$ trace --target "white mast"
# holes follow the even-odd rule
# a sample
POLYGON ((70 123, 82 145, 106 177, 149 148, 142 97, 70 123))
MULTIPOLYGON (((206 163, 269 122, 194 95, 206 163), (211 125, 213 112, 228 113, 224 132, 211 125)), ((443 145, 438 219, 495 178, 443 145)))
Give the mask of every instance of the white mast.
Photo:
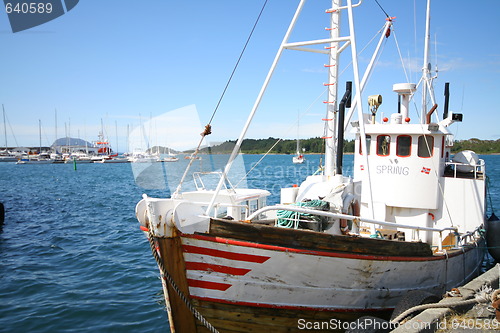
POLYGON ((330 49, 329 60, 329 64, 325 66, 329 67, 329 79, 327 84, 328 88, 328 97, 326 102, 327 108, 326 126, 325 149, 325 175, 334 175, 336 168, 336 161, 337 147, 336 143, 337 135, 336 131, 337 127, 337 115, 338 77, 339 50, 340 24, 341 17, 340 12, 341 0, 332 0, 330 27, 330 37, 333 41, 329 44, 328 48, 330 49))
POLYGON ((431 66, 429 62, 429 55, 430 33, 430 0, 427 1, 426 20, 425 45, 424 46, 424 61, 422 71, 422 81, 423 85, 422 90, 422 103, 421 118, 420 120, 423 125, 426 121, 427 109, 427 94, 430 87, 430 72, 431 66))
POLYGON ((118 152, 118 135, 117 122, 115 119, 115 127, 116 143, 116 149, 115 154, 119 153, 118 152))
POLYGON ((3 115, 4 128, 5 140, 5 150, 7 151, 8 144, 7 143, 7 136, 6 123, 6 119, 4 106, 2 103, 3 115))
MULTIPOLYGON (((298 42, 288 42, 291 33, 306 1, 307 0, 301 0, 296 11, 274 60, 245 125, 237 141, 213 196, 206 211, 207 216, 212 209, 217 196, 238 153, 242 142, 261 101, 263 95, 284 49, 288 49, 319 53, 331 53, 330 60, 330 65, 336 64, 339 53, 352 42, 353 37, 339 37, 308 41, 298 42), (326 50, 307 48, 309 46, 327 44, 331 46, 339 44, 341 42, 346 42, 342 47, 332 52, 332 49, 326 50)), ((335 120, 333 120, 328 120, 329 123, 327 136, 331 137, 331 141, 327 144, 333 144, 325 149, 325 162, 328 166, 325 172, 326 175, 333 175, 335 171, 335 153, 334 149, 335 143, 335 120)), ((327 12, 332 13, 331 23, 338 25, 340 15, 339 11, 345 9, 351 9, 360 5, 363 0, 360 0, 356 5, 352 5, 352 1, 348 0, 348 5, 344 7, 339 6, 340 0, 332 0, 333 8, 327 12)), ((329 78, 329 82, 334 84, 330 86, 328 99, 331 103, 326 104, 336 104, 337 95, 336 86, 338 71, 334 70, 334 74, 329 78)), ((332 108, 329 108, 329 115, 333 114, 333 119, 335 118, 336 105, 332 108)), ((358 92, 360 87, 358 75, 356 76, 355 85, 358 92)), ((332 33, 339 35, 337 29, 332 29, 332 33)), ((180 185, 174 194, 179 193, 180 185)), ((339 26, 332 26, 332 28, 336 28, 339 26)), ((352 20, 352 13, 350 17, 352 20)), ((357 64, 355 70, 357 71, 357 64)))
POLYGON ((58 138, 57 131, 57 109, 55 109, 55 138, 56 142, 58 138))
POLYGON ((296 152, 298 156, 300 154, 299 149, 300 149, 299 138, 300 119, 300 113, 298 112, 297 126, 297 130, 296 147, 296 152))
MULTIPOLYGON (((245 136, 259 106, 265 91, 269 83, 280 58, 301 12, 306 0, 301 0, 298 6, 291 23, 290 24, 276 55, 269 71, 266 77, 252 109, 242 130, 224 170, 223 174, 219 182, 214 195, 205 213, 208 215, 213 207, 217 196, 224 183, 226 178, 239 151, 245 136)), ((176 192, 180 189, 180 185, 176 192)))
POLYGON ((39 118, 39 155, 40 155, 42 151, 41 146, 42 148, 42 144, 41 129, 41 121, 39 118))

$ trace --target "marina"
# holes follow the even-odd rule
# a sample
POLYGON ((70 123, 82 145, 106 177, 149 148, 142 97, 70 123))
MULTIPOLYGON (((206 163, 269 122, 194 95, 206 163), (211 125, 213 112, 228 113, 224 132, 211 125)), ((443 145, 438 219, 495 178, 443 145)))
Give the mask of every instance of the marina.
POLYGON ((2 34, 7 52, 0 54, 4 68, 2 91, 3 127, 0 154, 0 332, 168 332, 175 333, 318 332, 492 332, 500 330, 500 158, 500 139, 496 141, 494 101, 498 46, 493 42, 499 22, 492 13, 496 4, 484 12, 480 37, 466 29, 451 34, 463 12, 462 4, 428 0, 405 3, 393 0, 243 1, 152 3, 140 10, 116 0, 100 4, 99 12, 92 3, 63 0, 37 7, 36 17, 51 18, 45 23, 18 21, 24 7, 6 4, 6 18, 14 33, 2 34), (463 42, 472 38, 487 52, 472 52, 463 42), (15 34, 33 24, 41 26, 31 32, 15 34), (64 136, 58 127, 64 118, 64 136))

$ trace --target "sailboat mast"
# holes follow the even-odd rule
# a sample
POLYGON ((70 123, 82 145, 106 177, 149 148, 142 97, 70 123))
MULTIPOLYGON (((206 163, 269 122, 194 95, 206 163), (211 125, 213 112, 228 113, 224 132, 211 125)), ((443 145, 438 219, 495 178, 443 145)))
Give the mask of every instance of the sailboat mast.
POLYGON ((39 154, 41 154, 42 150, 41 148, 42 146, 41 128, 41 121, 39 118, 39 154))
POLYGON ((423 125, 426 121, 427 109, 427 95, 430 88, 430 75, 431 65, 429 61, 429 56, 430 34, 430 4, 431 0, 427 0, 426 19, 426 30, 425 34, 424 57, 424 61, 422 71, 422 76, 423 74, 422 81, 423 85, 422 94, 422 105, 420 121, 423 125))
POLYGON ((4 106, 2 103, 3 115, 4 128, 5 142, 5 150, 7 151, 8 146, 7 141, 7 136, 6 123, 6 119, 4 106))
POLYGON ((57 109, 55 109, 55 138, 56 142, 58 138, 57 127, 57 109))
POLYGON ((296 148, 296 152, 298 156, 300 154, 299 149, 300 149, 299 138, 300 119, 300 114, 298 111, 297 127, 297 131, 296 148))
POLYGON ((116 142, 116 149, 115 154, 119 153, 118 152, 118 134, 117 121, 115 121, 115 126, 116 142))
POLYGON ((341 20, 340 10, 335 10, 341 6, 341 0, 332 0, 330 24, 330 36, 333 41, 328 45, 329 53, 329 61, 328 65, 325 65, 328 69, 329 76, 327 85, 328 89, 328 94, 326 103, 327 107, 326 127, 325 146, 325 175, 334 175, 336 168, 335 162, 336 160, 336 154, 341 152, 337 152, 336 142, 337 136, 336 132, 337 124, 337 115, 338 77, 338 65, 340 52, 338 52, 339 48, 340 26, 340 18, 341 20))

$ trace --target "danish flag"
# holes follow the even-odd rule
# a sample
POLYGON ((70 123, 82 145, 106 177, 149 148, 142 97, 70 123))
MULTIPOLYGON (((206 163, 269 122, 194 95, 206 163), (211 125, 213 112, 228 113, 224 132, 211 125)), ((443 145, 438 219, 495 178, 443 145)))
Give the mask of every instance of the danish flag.
POLYGON ((429 168, 423 167, 421 171, 421 173, 429 174, 431 170, 431 168, 429 168))

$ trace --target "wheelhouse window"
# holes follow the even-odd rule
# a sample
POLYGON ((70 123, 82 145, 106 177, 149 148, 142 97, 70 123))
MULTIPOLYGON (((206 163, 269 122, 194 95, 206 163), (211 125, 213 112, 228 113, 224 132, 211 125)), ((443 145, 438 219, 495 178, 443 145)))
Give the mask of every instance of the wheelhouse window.
MULTIPOLYGON (((371 137, 371 135, 366 135, 366 144, 368 155, 370 154, 371 137)), ((362 138, 360 138, 359 145, 359 153, 362 155, 362 138)))
POLYGON ((391 139, 389 135, 379 135, 377 138, 377 155, 381 156, 385 156, 389 155, 390 151, 390 141, 391 139))
POLYGON ((418 137, 418 156, 423 158, 427 158, 432 157, 433 153, 434 143, 434 137, 429 135, 423 135, 418 137))
POLYGON ((411 155, 411 144, 412 140, 411 136, 407 135, 401 135, 397 137, 396 146, 396 155, 400 157, 407 157, 411 155))
POLYGON ((257 211, 259 207, 258 206, 258 201, 257 199, 255 200, 250 200, 249 203, 249 214, 251 214, 256 211, 257 211))

